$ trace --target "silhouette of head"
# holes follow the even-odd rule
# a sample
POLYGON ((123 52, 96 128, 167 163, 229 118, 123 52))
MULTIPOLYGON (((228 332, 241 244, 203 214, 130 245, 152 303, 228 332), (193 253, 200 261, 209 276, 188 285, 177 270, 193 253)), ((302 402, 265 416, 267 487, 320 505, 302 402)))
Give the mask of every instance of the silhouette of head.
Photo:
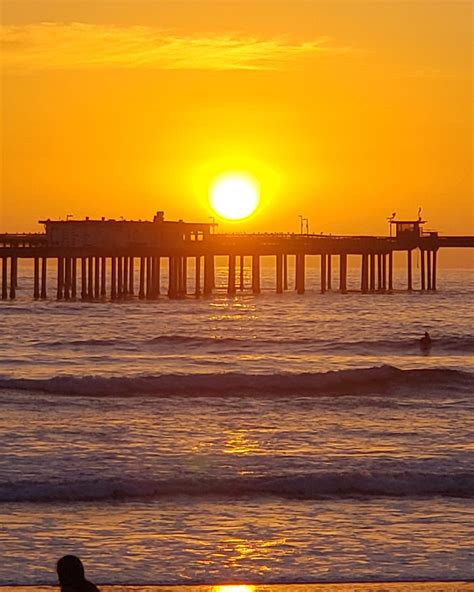
POLYGON ((424 334, 425 337, 429 337, 429 334, 426 330, 424 334))
POLYGON ((59 581, 62 586, 69 585, 73 585, 85 581, 85 574, 83 565, 80 559, 73 555, 66 555, 59 560, 57 564, 57 570, 59 581))

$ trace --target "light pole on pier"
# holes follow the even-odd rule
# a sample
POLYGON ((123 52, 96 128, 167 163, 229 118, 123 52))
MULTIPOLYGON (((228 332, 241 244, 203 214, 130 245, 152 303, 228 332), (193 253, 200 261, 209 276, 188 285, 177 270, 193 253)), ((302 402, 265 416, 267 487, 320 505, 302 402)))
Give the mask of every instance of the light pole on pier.
POLYGON ((303 234, 303 221, 304 219, 303 215, 300 215, 298 216, 300 220, 300 234, 303 234))

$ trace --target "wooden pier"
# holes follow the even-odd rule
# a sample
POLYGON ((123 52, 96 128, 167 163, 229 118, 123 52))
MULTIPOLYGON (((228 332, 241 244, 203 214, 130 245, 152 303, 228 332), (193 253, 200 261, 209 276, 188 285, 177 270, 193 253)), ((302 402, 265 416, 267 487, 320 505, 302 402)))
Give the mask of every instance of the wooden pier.
POLYGON ((191 294, 197 297, 211 295, 215 287, 215 257, 227 257, 227 292, 230 297, 244 289, 245 262, 251 260, 251 290, 255 295, 261 292, 261 256, 271 256, 274 260, 275 290, 278 295, 292 288, 302 295, 306 288, 307 256, 317 256, 320 260, 318 289, 323 293, 334 289, 347 293, 348 256, 357 256, 360 262, 360 293, 388 293, 394 290, 394 252, 404 252, 406 257, 406 290, 413 290, 413 254, 419 252, 420 291, 435 291, 437 287, 437 255, 440 248, 474 248, 474 236, 439 236, 435 232, 422 233, 422 221, 393 221, 396 233, 394 237, 313 235, 309 234, 223 234, 210 232, 213 225, 163 221, 162 212, 154 222, 90 221, 45 222, 46 232, 35 234, 0 234, 1 296, 3 300, 16 298, 18 282, 18 262, 22 258, 33 262, 33 298, 48 299, 48 274, 53 269, 55 280, 55 299, 60 300, 122 300, 126 298, 157 299, 161 293, 163 260, 166 268, 167 297, 174 299, 188 296, 188 262, 193 259, 194 280, 191 294), (289 259, 293 259, 294 277, 289 281, 289 259), (338 286, 334 285, 333 273, 338 266, 338 286))

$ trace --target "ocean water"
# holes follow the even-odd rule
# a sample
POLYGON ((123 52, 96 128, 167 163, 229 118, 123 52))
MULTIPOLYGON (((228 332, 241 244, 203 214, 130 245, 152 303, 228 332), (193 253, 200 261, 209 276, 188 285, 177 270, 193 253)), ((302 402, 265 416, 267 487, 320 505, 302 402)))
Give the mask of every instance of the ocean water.
MULTIPOLYGON (((91 580, 118 585, 241 582, 265 583, 426 579, 445 580, 473 578, 474 502, 474 272, 440 269, 438 293, 357 294, 317 293, 317 270, 308 269, 307 294, 272 294, 272 270, 263 268, 263 293, 257 297, 245 292, 229 299, 220 289, 211 299, 139 302, 133 299, 119 303, 35 302, 31 299, 31 270, 23 266, 17 301, 0 303, 0 585, 46 585, 55 583, 54 563, 63 553, 81 555, 91 580), (417 341, 426 329, 434 338, 430 354, 421 354, 417 341)), ((216 284, 224 286, 225 270, 220 267, 216 284)))

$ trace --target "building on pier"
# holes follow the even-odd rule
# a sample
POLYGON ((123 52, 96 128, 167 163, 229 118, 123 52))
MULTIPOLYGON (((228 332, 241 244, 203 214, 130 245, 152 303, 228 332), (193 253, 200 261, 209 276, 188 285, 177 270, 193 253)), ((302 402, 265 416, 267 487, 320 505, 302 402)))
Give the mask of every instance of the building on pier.
POLYGON ((418 240, 422 235, 422 225, 426 223, 426 221, 420 219, 414 220, 395 220, 393 217, 390 221, 390 224, 395 227, 395 237, 399 240, 403 240, 407 241, 412 240, 418 240))
POLYGON ((45 228, 46 244, 50 247, 81 248, 105 248, 122 249, 146 247, 153 248, 158 248, 163 245, 185 243, 191 241, 201 241, 210 235, 213 224, 207 223, 189 223, 182 220, 174 221, 165 220, 163 211, 158 211, 154 217, 153 221, 136 221, 108 219, 103 218, 96 220, 87 217, 83 220, 69 219, 65 221, 48 219, 39 221, 45 228))

